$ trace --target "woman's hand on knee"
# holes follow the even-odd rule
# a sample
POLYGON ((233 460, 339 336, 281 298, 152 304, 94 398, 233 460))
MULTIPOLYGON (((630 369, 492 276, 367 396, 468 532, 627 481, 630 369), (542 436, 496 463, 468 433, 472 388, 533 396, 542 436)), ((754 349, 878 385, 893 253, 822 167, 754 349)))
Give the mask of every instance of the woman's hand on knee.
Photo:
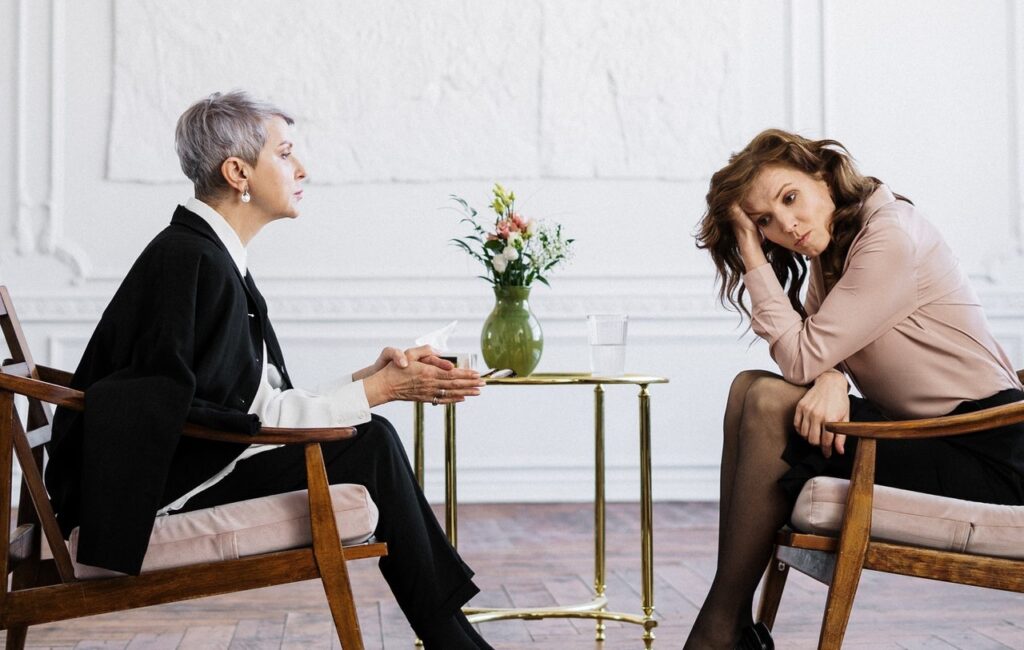
POLYGON ((821 375, 798 403, 795 410, 794 425, 798 433, 812 445, 820 446, 825 457, 830 457, 834 450, 841 454, 845 451, 845 436, 837 436, 824 429, 824 425, 829 422, 849 421, 849 408, 848 385, 844 375, 832 369, 821 375))

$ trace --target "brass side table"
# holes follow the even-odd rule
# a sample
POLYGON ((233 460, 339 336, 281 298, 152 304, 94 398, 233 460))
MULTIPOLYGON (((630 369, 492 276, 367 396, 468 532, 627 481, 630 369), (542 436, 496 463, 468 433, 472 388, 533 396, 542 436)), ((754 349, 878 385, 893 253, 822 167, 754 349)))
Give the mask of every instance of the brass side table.
MULTIPOLYGON (((487 379, 487 386, 549 386, 594 385, 595 484, 594 513, 595 561, 594 599, 577 605, 537 608, 465 609, 471 621, 478 622, 504 619, 587 618, 596 620, 596 640, 603 641, 605 637, 605 620, 611 620, 642 625, 645 648, 651 649, 657 622, 654 618, 653 569, 653 521, 651 481, 650 406, 649 385, 667 383, 667 378, 632 374, 619 377, 602 377, 584 373, 539 373, 526 377, 487 379), (639 432, 640 452, 642 615, 607 611, 606 591, 605 462, 604 385, 639 385, 639 432)), ((456 450, 456 404, 445 405, 445 528, 451 543, 457 547, 458 536, 456 450)), ((414 466, 417 479, 422 488, 424 476, 424 404, 416 403, 414 409, 414 466)))

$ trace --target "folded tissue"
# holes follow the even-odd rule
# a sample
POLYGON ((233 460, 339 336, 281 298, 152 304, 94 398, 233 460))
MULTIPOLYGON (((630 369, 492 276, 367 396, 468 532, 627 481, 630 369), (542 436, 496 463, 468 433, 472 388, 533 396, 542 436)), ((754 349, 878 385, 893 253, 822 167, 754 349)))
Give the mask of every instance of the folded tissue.
POLYGON ((449 350, 447 341, 454 331, 458 323, 456 320, 436 330, 416 338, 414 342, 416 346, 429 345, 437 352, 440 357, 450 361, 460 368, 475 368, 477 360, 476 352, 461 352, 449 350))

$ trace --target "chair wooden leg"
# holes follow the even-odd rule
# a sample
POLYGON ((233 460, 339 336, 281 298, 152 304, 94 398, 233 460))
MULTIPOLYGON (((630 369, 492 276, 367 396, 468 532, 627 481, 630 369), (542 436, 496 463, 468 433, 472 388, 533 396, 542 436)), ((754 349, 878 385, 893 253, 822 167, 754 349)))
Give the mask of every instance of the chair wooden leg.
POLYGON ((343 650, 364 650, 361 631, 353 603, 353 597, 347 572, 343 575, 339 576, 337 572, 329 567, 321 565, 322 581, 340 642, 343 650))
POLYGON ((819 642, 818 650, 839 650, 842 645, 862 571, 862 558, 861 564, 851 567, 851 571, 841 576, 838 568, 832 584, 829 589, 819 642))
POLYGON ((5 648, 8 650, 23 650, 26 641, 28 626, 15 626, 17 627, 12 627, 7 630, 5 648))
POLYGON ((876 450, 875 440, 862 438, 857 449, 840 537, 834 575, 829 589, 819 642, 819 650, 837 650, 841 648, 865 560, 871 525, 871 512, 873 497, 873 485, 876 450))
POLYGON ((768 629, 772 631, 789 571, 789 565, 779 560, 773 552, 773 558, 767 569, 763 583, 757 616, 757 620, 764 623, 768 629))
POLYGON ((306 457, 309 504, 314 553, 336 628, 343 650, 365 650, 350 584, 344 552, 341 545, 329 492, 329 486, 319 444, 306 444, 306 457))

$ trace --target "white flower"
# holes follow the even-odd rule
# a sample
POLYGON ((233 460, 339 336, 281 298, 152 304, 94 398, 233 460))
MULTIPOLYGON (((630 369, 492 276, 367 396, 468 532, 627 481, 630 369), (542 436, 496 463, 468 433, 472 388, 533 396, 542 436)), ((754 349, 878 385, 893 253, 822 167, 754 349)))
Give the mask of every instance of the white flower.
POLYGON ((497 255, 491 259, 491 263, 496 273, 499 274, 503 273, 506 269, 508 261, 504 255, 497 255))
POLYGON ((525 231, 526 237, 532 237, 536 233, 537 229, 537 221, 534 219, 529 219, 527 222, 525 231))
MULTIPOLYGON (((508 239, 508 244, 511 246, 516 246, 517 249, 521 248, 523 240, 521 233, 517 232, 510 232, 508 239)), ((510 260, 516 258, 509 258, 510 260)))
POLYGON ((519 252, 516 247, 510 244, 511 245, 506 246, 501 255, 508 261, 513 261, 519 258, 519 252))

